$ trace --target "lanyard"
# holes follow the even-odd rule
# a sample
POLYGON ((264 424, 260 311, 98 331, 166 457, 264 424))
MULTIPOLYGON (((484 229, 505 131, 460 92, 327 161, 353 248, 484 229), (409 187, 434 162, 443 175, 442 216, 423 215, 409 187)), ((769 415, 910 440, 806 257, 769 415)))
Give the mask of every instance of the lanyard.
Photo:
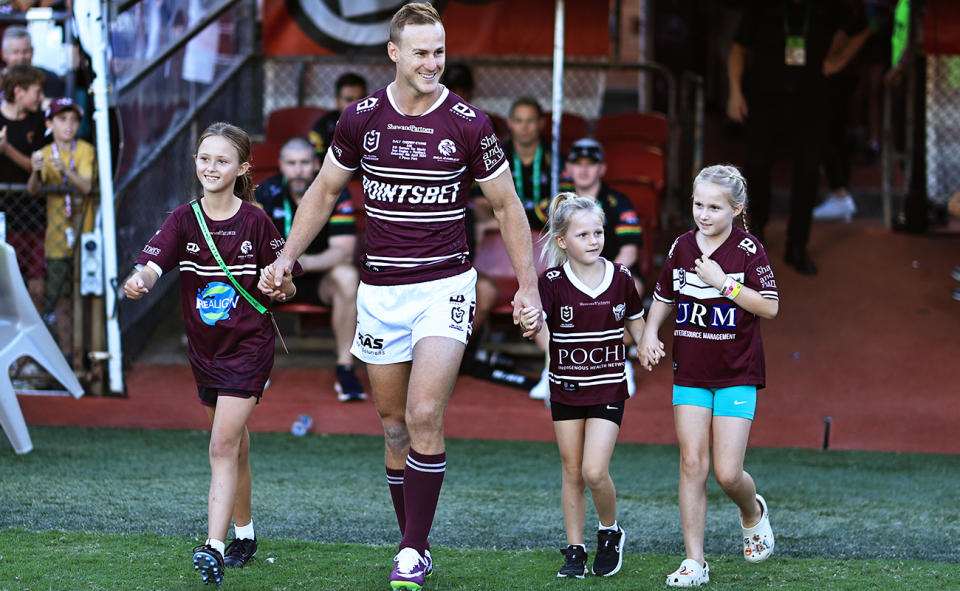
POLYGON ((281 178, 282 187, 281 200, 282 198, 284 213, 284 237, 288 237, 290 233, 292 223, 293 215, 292 209, 290 203, 291 198, 290 196, 286 177, 281 178))
MULTIPOLYGON (((787 0, 784 7, 784 29, 786 38, 791 36, 791 29, 789 23, 790 2, 787 0)), ((806 38, 809 29, 810 17, 810 8, 809 4, 806 4, 805 8, 803 28, 803 32, 802 36, 806 38)))
POLYGON ((216 261, 231 283, 244 298, 261 314, 267 313, 266 308, 255 299, 237 282, 224 263, 219 252, 214 243, 203 217, 200 206, 197 200, 193 200, 191 204, 202 233, 210 250, 216 261))
MULTIPOLYGON (((532 165, 533 169, 532 176, 532 187, 534 204, 539 203, 541 199, 541 163, 543 156, 543 149, 542 144, 538 144, 532 165)), ((516 187, 520 199, 525 202, 522 174, 522 164, 514 149, 513 162, 513 174, 516 187)))
MULTIPOLYGON (((70 168, 73 172, 77 172, 74 155, 77 143, 74 139, 71 148, 69 164, 70 168)), ((68 218, 72 217, 72 207, 71 202, 72 196, 69 194, 65 194, 65 207, 66 217, 68 218)), ((60 153, 56 142, 52 142, 51 145, 53 156, 56 160, 60 160, 60 153)), ((65 173, 61 173, 63 185, 67 185, 68 183, 67 175, 65 173)))

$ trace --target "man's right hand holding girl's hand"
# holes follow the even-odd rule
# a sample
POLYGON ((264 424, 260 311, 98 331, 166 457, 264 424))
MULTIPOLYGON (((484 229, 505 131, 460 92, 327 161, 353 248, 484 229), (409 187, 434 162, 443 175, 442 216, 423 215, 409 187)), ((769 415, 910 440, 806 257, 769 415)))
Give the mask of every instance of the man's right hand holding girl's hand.
POLYGON ((265 266, 261 271, 261 276, 257 287, 266 295, 272 299, 277 300, 282 302, 290 299, 296 294, 296 288, 293 282, 292 272, 289 267, 284 267, 278 266, 279 260, 271 265, 265 266))

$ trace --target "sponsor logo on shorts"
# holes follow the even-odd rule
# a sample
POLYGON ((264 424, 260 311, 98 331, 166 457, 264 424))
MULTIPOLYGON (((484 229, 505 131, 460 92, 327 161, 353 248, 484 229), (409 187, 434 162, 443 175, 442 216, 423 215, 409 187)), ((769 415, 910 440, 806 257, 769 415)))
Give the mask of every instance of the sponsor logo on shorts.
POLYGON ((749 401, 744 400, 742 401, 734 400, 733 403, 735 405, 740 405, 745 404, 749 401))
POLYGON ((613 411, 619 410, 619 407, 614 405, 607 404, 606 407, 607 410, 615 410, 613 411))
POLYGON ((366 352, 379 351, 383 350, 383 339, 368 334, 358 333, 357 336, 357 342, 366 352))
MULTIPOLYGON (((456 306, 451 309, 451 317, 454 322, 458 324, 462 323, 464 319, 465 314, 465 310, 458 306, 456 306)), ((460 329, 459 325, 457 328, 460 329)))
POLYGON ((466 300, 464 294, 460 294, 449 298, 450 303, 465 303, 466 300))

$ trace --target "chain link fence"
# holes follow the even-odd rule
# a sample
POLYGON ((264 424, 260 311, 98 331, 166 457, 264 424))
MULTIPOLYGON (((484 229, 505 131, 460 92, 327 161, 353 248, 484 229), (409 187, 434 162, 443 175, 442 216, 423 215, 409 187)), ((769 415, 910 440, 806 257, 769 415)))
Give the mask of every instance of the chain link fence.
MULTIPOLYGON (((587 121, 587 134, 592 133, 592 126, 601 115, 626 111, 658 111, 667 115, 671 131, 667 157, 667 210, 673 206, 675 195, 686 190, 699 163, 703 116, 703 80, 698 76, 686 73, 678 79, 668 70, 656 64, 613 63, 606 60, 568 60, 564 66, 563 89, 563 112, 581 117, 587 121)), ((286 107, 307 106, 334 109, 335 80, 344 73, 353 72, 365 77, 370 92, 387 85, 395 79, 395 66, 384 57, 324 56, 320 57, 278 57, 265 60, 263 66, 264 91, 263 98, 263 119, 271 112, 286 107)), ((446 64, 458 63, 470 67, 475 83, 472 103, 495 118, 505 119, 514 100, 522 96, 533 96, 546 111, 551 109, 553 66, 552 60, 541 58, 448 57, 446 64)))
POLYGON ((940 56, 927 57, 926 88, 926 176, 927 194, 931 202, 941 207, 945 205, 950 196, 960 188, 960 56, 940 56))

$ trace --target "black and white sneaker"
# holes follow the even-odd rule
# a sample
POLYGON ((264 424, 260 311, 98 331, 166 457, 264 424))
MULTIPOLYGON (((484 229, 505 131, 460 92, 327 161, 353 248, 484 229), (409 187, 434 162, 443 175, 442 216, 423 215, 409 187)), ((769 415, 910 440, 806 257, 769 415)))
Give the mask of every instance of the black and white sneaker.
POLYGON ((226 567, 233 568, 241 568, 256 555, 258 547, 257 539, 245 539, 235 539, 226 547, 224 557, 224 563, 226 567))
POLYGON ((583 579, 586 573, 586 569, 587 553, 583 547, 578 545, 571 545, 564 549, 561 549, 561 553, 565 556, 565 561, 562 567, 557 574, 557 578, 574 578, 583 579))
POLYGON ((194 548, 192 561, 195 569, 200 573, 204 586, 212 582, 219 586, 223 580, 224 572, 224 561, 222 556, 219 551, 207 544, 205 544, 194 548))
POLYGON ((592 574, 598 576, 611 576, 615 574, 620 570, 622 565, 625 536, 623 529, 618 526, 617 531, 601 530, 598 531, 597 553, 591 569, 592 574))
POLYGON ((364 390, 355 373, 353 366, 343 365, 337 365, 335 370, 336 378, 334 386, 339 402, 362 401, 366 401, 368 397, 364 390))

